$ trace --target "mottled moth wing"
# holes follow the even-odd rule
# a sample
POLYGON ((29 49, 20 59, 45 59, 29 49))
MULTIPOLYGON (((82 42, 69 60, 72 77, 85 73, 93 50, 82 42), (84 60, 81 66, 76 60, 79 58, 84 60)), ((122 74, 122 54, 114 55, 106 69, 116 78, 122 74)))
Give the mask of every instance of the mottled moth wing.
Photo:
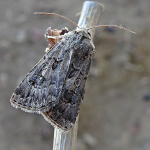
POLYGON ((81 104, 81 102, 83 98, 85 90, 84 91, 85 86, 85 82, 86 82, 90 67, 91 61, 93 54, 94 50, 94 46, 89 36, 85 31, 79 32, 75 31, 73 35, 72 36, 72 40, 74 40, 70 43, 73 43, 72 51, 73 51, 70 64, 69 69, 67 73, 66 79, 63 86, 62 91, 59 102, 55 107, 50 108, 50 110, 42 113, 45 119, 53 125, 55 125, 60 128, 64 130, 68 130, 71 129, 76 120, 77 115, 78 115, 81 104))
POLYGON ((66 45, 70 44, 68 40, 67 39, 63 39, 57 43, 48 53, 46 53, 36 66, 30 71, 24 79, 19 85, 13 94, 10 101, 11 101, 12 106, 17 107, 15 108, 20 108, 25 111, 29 112, 33 112, 40 113, 44 111, 48 111, 51 107, 56 105, 59 101, 63 85, 69 68, 70 61, 71 55, 72 57, 72 52, 66 45))

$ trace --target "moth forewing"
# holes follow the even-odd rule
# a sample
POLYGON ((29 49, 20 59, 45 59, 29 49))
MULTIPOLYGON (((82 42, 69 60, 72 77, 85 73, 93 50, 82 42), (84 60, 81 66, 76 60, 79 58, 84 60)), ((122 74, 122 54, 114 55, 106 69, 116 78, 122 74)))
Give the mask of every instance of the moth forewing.
POLYGON ((23 110, 27 112, 36 113, 40 113, 44 111, 47 111, 52 107, 58 103, 61 94, 62 88, 63 85, 66 77, 66 73, 67 73, 69 68, 70 60, 72 53, 72 51, 66 46, 70 44, 70 41, 68 40, 68 36, 66 36, 61 40, 47 53, 46 53, 36 66, 31 70, 19 85, 13 94, 10 100, 13 107, 20 108, 23 110), (60 74, 60 70, 62 70, 61 72, 60 74))
POLYGON ((76 31, 72 31, 74 32, 69 39, 72 46, 70 48, 73 52, 70 63, 68 72, 66 73, 67 75, 63 86, 62 91, 59 102, 55 107, 53 107, 48 111, 42 113, 45 119, 49 122, 54 126, 56 126, 61 129, 66 131, 72 128, 76 120, 77 115, 78 115, 83 98, 84 94, 85 83, 87 79, 94 51, 94 46, 89 34, 87 30, 83 29, 80 29, 76 31))

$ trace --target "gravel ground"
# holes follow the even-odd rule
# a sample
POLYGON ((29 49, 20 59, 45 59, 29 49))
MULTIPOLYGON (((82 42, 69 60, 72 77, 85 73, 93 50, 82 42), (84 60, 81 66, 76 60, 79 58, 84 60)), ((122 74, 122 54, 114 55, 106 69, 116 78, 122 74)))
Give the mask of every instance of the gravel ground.
MULTIPOLYGON (((112 24, 123 25, 123 27, 129 28, 137 33, 136 35, 119 29, 109 28, 100 28, 96 30, 94 42, 96 48, 96 52, 86 86, 86 93, 80 113, 77 150, 127 150, 150 150, 150 66, 150 44, 149 40, 150 34, 149 26, 150 22, 149 15, 150 17, 150 0, 102 0, 98 2, 103 4, 105 8, 99 24, 112 24)), ((42 1, 38 0, 1 0, 0 5, 0 96, 0 150, 47 150, 52 149, 53 135, 53 127, 43 119, 42 115, 26 113, 18 109, 14 109, 10 104, 9 100, 13 92, 18 84, 31 69, 40 59, 44 55, 44 51, 48 44, 43 35, 48 26, 55 28, 60 29, 66 26, 72 31, 75 27, 69 22, 56 16, 42 16, 32 14, 37 11, 44 12, 54 12, 60 14, 69 18, 75 22, 79 22, 76 14, 81 11, 83 2, 78 0, 74 1, 65 0, 63 1, 57 0, 53 1, 47 0, 42 1)))

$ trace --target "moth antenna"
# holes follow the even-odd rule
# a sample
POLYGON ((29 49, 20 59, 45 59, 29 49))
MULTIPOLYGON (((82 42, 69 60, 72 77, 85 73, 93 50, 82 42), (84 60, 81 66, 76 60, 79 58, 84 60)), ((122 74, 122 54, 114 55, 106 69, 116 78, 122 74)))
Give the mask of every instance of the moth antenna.
POLYGON ((78 16, 82 13, 80 12, 79 12, 75 15, 78 16))
POLYGON ((34 12, 34 14, 46 15, 44 14, 48 15, 46 14, 50 15, 54 15, 59 16, 69 21, 73 24, 79 28, 80 28, 77 24, 66 17, 63 16, 55 13, 51 13, 41 12, 34 12))
POLYGON ((99 28, 97 27, 116 27, 124 30, 130 32, 134 34, 136 34, 136 32, 130 30, 123 27, 122 28, 122 24, 121 26, 113 25, 97 25, 99 26, 94 26, 87 29, 99 28))

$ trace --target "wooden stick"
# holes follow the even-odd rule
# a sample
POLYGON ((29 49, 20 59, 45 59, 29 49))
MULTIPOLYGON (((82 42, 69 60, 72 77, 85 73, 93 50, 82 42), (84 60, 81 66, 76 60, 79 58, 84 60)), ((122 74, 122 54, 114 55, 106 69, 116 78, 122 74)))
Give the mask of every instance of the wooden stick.
MULTIPOLYGON (((97 26, 99 22, 100 18, 102 14, 103 9, 103 5, 97 2, 91 1, 85 1, 83 6, 80 18, 78 24, 79 27, 89 28, 95 26, 97 26)), ((95 29, 90 29, 90 33, 92 37, 93 40, 93 38, 95 33, 95 29)))
MULTIPOLYGON (((60 129, 56 128, 55 129, 54 133, 53 150, 76 150, 76 140, 77 136, 78 124, 79 114, 76 120, 76 121, 76 122, 72 129, 66 132, 60 129)), ((85 1, 83 6, 80 18, 78 24, 79 27, 89 28, 90 27, 98 25, 99 20, 102 13, 103 7, 104 6, 99 3, 91 1, 85 1)), ((92 40, 94 36, 95 29, 90 29, 90 33, 92 36, 92 40)))

